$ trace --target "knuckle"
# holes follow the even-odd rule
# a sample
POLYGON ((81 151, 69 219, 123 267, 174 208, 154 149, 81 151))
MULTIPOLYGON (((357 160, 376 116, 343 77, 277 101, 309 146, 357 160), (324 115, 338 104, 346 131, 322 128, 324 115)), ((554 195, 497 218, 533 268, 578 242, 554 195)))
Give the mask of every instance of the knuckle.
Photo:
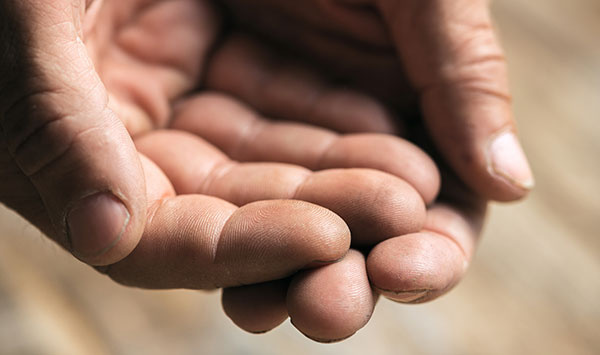
POLYGON ((57 119, 61 115, 57 110, 53 110, 51 105, 49 105, 57 92, 51 89, 35 89, 23 94, 12 102, 7 108, 0 119, 0 125, 5 135, 7 148, 14 153, 23 142, 36 131, 45 125, 57 119))
POLYGON ((74 137, 62 136, 55 133, 63 122, 69 119, 69 116, 64 118, 60 118, 47 122, 29 135, 17 146, 13 152, 15 160, 23 172, 29 177, 33 177, 67 154, 67 153, 73 145, 74 137))
POLYGON ((56 102, 60 102, 62 93, 58 90, 41 90, 25 95, 14 103, 6 113, 0 122, 5 138, 7 150, 26 177, 32 177, 68 153, 82 137, 91 131, 96 131, 98 127, 90 126, 80 117, 78 113, 70 114, 63 109, 57 108, 56 102))
POLYGON ((482 25, 478 27, 475 27, 465 35, 463 40, 458 42, 453 48, 454 55, 451 56, 456 59, 444 68, 443 77, 452 83, 457 83, 462 86, 472 86, 477 90, 488 91, 508 97, 506 59, 501 48, 497 42, 493 30, 487 25, 482 25), (496 87, 490 87, 491 84, 496 87))
POLYGON ((457 81, 453 87, 470 96, 473 102, 476 102, 489 99, 495 99, 507 104, 512 103, 512 96, 509 91, 508 85, 493 79, 484 77, 466 77, 457 81), (480 100, 476 100, 479 96, 480 100))

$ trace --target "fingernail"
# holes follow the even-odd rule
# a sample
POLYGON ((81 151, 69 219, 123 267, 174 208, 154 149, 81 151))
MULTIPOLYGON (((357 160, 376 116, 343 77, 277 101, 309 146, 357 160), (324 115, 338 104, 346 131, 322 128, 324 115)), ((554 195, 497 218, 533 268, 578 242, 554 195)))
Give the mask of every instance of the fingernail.
POLYGON ((422 298, 427 295, 430 291, 418 291, 412 292, 408 291, 410 292, 402 292, 396 293, 392 295, 387 295, 385 296, 397 302, 404 303, 409 303, 414 302, 422 298))
POLYGON ((505 179, 512 184, 520 188, 529 190, 533 188, 535 184, 533 175, 524 152, 516 136, 513 132, 508 131, 500 134, 493 139, 488 149, 489 163, 490 173, 505 179))
POLYGON ((97 257, 102 255, 116 245, 122 236, 130 220, 130 214, 122 202, 113 195, 109 193, 101 193, 89 196, 80 201, 69 213, 67 219, 67 228, 73 254, 78 257, 83 258, 97 257))
POLYGON ((272 330, 271 329, 267 330, 257 331, 248 330, 248 332, 254 335, 262 335, 267 333, 272 330))
POLYGON ((340 338, 332 339, 321 338, 310 335, 305 332, 299 328, 298 327, 294 322, 292 318, 290 318, 290 323, 299 331, 305 336, 310 339, 317 342, 324 344, 329 344, 339 342, 347 339, 353 336, 356 332, 346 336, 340 338))

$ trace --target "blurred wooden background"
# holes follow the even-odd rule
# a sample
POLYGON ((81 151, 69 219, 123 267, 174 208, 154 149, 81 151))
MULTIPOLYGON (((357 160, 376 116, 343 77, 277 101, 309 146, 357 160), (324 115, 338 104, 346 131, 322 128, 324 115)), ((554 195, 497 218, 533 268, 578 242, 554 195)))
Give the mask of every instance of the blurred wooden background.
POLYGON ((253 336, 236 329, 221 311, 218 293, 176 292, 148 292, 120 287, 73 260, 10 212, 0 209, 0 354, 355 354, 600 354, 600 2, 596 0, 497 0, 493 7, 510 63, 516 110, 520 131, 537 177, 538 188, 526 202, 494 207, 476 260, 464 282, 446 297, 427 305, 405 306, 382 301, 369 325, 350 340, 336 345, 319 345, 308 341, 288 324, 267 335, 253 336))

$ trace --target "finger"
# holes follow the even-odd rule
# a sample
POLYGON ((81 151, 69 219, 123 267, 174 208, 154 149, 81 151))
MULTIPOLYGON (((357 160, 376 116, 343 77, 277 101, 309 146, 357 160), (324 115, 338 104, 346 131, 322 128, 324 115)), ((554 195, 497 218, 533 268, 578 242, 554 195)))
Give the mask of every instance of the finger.
MULTIPOLYGON (((121 260, 133 250, 142 234, 146 206, 143 174, 135 148, 125 128, 113 112, 107 108, 107 95, 79 36, 78 25, 73 18, 76 10, 70 1, 49 2, 22 1, 9 4, 4 2, 0 5, 3 27, 6 20, 16 31, 3 38, 1 52, 11 54, 2 58, 1 68, 10 68, 6 75, 0 75, 0 129, 4 135, 6 147, 22 174, 30 180, 43 204, 52 226, 38 226, 45 231, 50 231, 50 237, 84 261, 94 265, 103 265, 121 260)), ((23 215, 28 215, 28 211, 19 211, 23 215)))
POLYGON ((440 182, 438 171, 434 162, 421 150, 407 141, 389 135, 373 134, 339 135, 324 129, 300 124, 273 122, 258 116, 249 108, 228 97, 218 94, 204 94, 182 103, 172 124, 173 128, 193 133, 209 141, 234 159, 242 161, 265 161, 282 162, 300 165, 312 170, 348 168, 367 168, 383 171, 399 177, 415 187, 427 203, 433 201, 438 192, 440 182))
POLYGON ((370 253, 367 260, 367 270, 373 287, 388 298, 405 303, 418 303, 431 300, 449 291, 462 278, 472 258, 485 214, 485 203, 476 199, 468 201, 455 199, 446 203, 439 203, 428 210, 427 220, 423 231, 386 240, 375 247, 370 253))
POLYGON ((277 327, 287 319, 288 315, 286 303, 286 296, 289 283, 289 279, 281 280, 258 284, 224 289, 222 295, 222 302, 224 311, 233 322, 239 327, 249 332, 257 334, 265 333, 277 327))
POLYGON ((350 241, 350 232, 342 219, 327 209, 306 202, 281 200, 255 202, 240 208, 217 198, 199 195, 175 196, 168 180, 158 167, 146 159, 144 165, 148 183, 149 217, 143 237, 137 247, 127 258, 101 270, 116 281, 126 285, 155 289, 176 288, 207 289, 238 286, 269 281, 286 277, 303 268, 335 261, 346 254, 350 241))
POLYGON ((319 342, 333 342, 342 340, 351 336, 367 324, 372 314, 377 296, 372 291, 365 270, 365 264, 364 255, 352 249, 345 258, 337 263, 328 265, 317 269, 304 271, 293 277, 287 296, 287 306, 291 320, 295 327, 308 337, 319 342))
POLYGON ((460 177, 470 186, 483 196, 502 201, 517 199, 524 196, 533 186, 534 180, 526 158, 516 136, 515 124, 511 112, 511 98, 508 87, 505 58, 496 38, 491 22, 487 1, 479 0, 441 1, 407 1, 377 0, 378 5, 391 30, 401 57, 411 80, 420 93, 422 107, 429 130, 439 149, 460 177))
POLYGON ((423 224, 425 211, 424 203, 419 195, 409 184, 391 175, 379 171, 366 169, 334 169, 314 173, 304 168, 285 164, 267 163, 247 163, 241 164, 229 161, 222 155, 203 153, 215 149, 197 137, 186 133, 175 131, 159 131, 136 140, 137 148, 157 163, 173 183, 178 193, 199 193, 218 197, 241 206, 255 201, 277 199, 295 199, 310 202, 329 209, 344 219, 352 231, 354 245, 370 245, 394 236, 419 231, 423 224))
POLYGON ((225 311, 235 324, 252 333, 263 333, 275 328, 288 318, 288 306, 294 325, 309 338, 322 342, 333 342, 342 340, 354 334, 367 323, 372 313, 377 297, 371 289, 365 271, 364 257, 356 250, 351 252, 340 262, 298 274, 292 278, 291 287, 289 279, 260 284, 227 289, 223 290, 223 304, 225 311))
POLYGON ((342 132, 364 132, 397 133, 402 130, 384 106, 369 96, 357 91, 333 86, 324 80, 324 76, 312 71, 309 67, 300 65, 282 54, 269 49, 253 38, 241 35, 232 35, 216 52, 209 64, 207 74, 207 88, 229 93, 254 107, 259 111, 273 117, 318 125, 342 132))

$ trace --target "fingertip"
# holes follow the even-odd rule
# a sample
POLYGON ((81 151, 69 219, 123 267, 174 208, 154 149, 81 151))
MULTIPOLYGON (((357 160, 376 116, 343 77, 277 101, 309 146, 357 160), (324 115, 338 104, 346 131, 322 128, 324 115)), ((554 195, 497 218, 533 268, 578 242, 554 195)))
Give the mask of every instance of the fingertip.
POLYGON ((423 227, 426 217, 426 207, 420 194, 408 183, 389 174, 371 169, 332 169, 315 173, 302 187, 298 192, 296 198, 312 202, 330 209, 343 218, 352 232, 352 244, 361 246, 372 245, 391 237, 419 231, 423 227))
MULTIPOLYGON (((137 245, 143 233, 135 229, 140 227, 132 224, 132 216, 122 199, 109 192, 104 192, 88 196, 78 203, 69 213, 67 219, 67 234, 72 253, 79 259, 93 266, 106 266, 122 260, 130 254, 137 245)), ((146 182, 146 194, 149 207, 156 201, 168 197, 174 196, 175 192, 167 177, 152 161, 140 154, 139 156, 142 166, 146 182)))
POLYGON ((131 240, 123 240, 131 218, 131 214, 120 199, 110 192, 101 192, 84 198, 75 204, 68 214, 66 219, 68 242, 70 249, 74 256, 91 265, 105 265, 118 261, 127 255, 132 249, 131 240))
POLYGON ((339 262, 317 269, 302 272, 293 278, 287 296, 287 306, 292 323, 298 330, 311 339, 320 342, 329 343, 339 341, 350 337, 367 324, 372 314, 377 296, 373 294, 365 270, 364 256, 357 251, 351 250, 345 258, 339 262))
MULTIPOLYGON (((317 263, 327 264, 340 259, 347 253, 351 242, 351 235, 350 230, 343 219, 328 209, 307 202, 295 200, 268 200, 250 203, 240 208, 230 220, 224 228, 223 235, 235 235, 241 238, 242 231, 257 230, 251 239, 245 234, 247 248, 251 248, 262 260, 258 260, 255 255, 252 262, 249 260, 248 264, 258 264, 269 260, 269 264, 264 266, 265 270, 282 269, 281 265, 286 265, 285 269, 289 269, 292 264, 297 269, 310 267, 317 263)), ((248 250, 239 250, 238 260, 246 260, 248 250)), ((222 238, 221 245, 229 242, 222 238)))
POLYGON ((462 252, 456 245, 445 238, 430 232, 422 232, 389 239, 377 245, 370 253, 367 259, 367 271, 371 282, 378 292, 390 299, 404 303, 418 303, 430 300, 446 292, 456 284, 465 271, 466 260, 462 252))
POLYGON ((146 220, 147 208, 147 200, 142 191, 146 186, 140 160, 133 156, 130 161, 131 165, 121 173, 122 180, 115 183, 125 188, 108 189, 87 193, 78 200, 68 205, 64 221, 66 236, 65 246, 78 259, 92 266, 104 266, 116 263, 127 257, 137 246, 142 236, 146 220))
POLYGON ((279 280, 277 281, 224 289, 222 295, 222 305, 226 314, 237 326, 246 331, 255 334, 262 334, 268 332, 282 324, 288 317, 287 309, 285 301, 289 280, 279 280))
POLYGON ((463 107, 447 117, 444 109, 435 106, 434 102, 445 101, 442 97, 445 91, 443 90, 427 100, 429 104, 426 110, 426 120, 434 141, 442 155, 456 174, 469 188, 488 200, 506 202, 518 200, 526 196, 535 185, 532 172, 524 151, 516 134, 509 103, 507 101, 465 90, 454 105, 463 107))
POLYGON ((495 199, 502 201, 509 201, 525 197, 535 187, 535 181, 530 166, 523 149, 515 133, 510 130, 506 130, 493 135, 489 140, 486 150, 487 165, 489 174, 500 184, 506 185, 506 193, 496 195, 495 199))

